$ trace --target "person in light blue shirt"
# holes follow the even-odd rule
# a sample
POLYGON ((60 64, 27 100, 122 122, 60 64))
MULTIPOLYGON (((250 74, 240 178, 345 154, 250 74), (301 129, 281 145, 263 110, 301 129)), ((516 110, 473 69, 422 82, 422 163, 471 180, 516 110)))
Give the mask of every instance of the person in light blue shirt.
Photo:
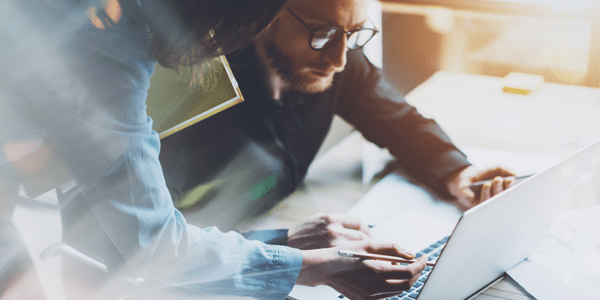
MULTIPOLYGON (((152 130, 152 121, 146 114, 145 102, 151 76, 157 61, 167 67, 175 68, 180 65, 196 66, 220 53, 230 53, 245 45, 265 27, 285 5, 285 1, 185 0, 131 0, 75 1, 48 0, 43 2, 2 0, 0 16, 0 141, 2 146, 0 156, 2 204, 7 212, 20 198, 33 196, 24 181, 39 174, 57 174, 63 166, 75 183, 75 187, 58 186, 62 214, 79 215, 69 228, 63 229, 66 238, 87 225, 99 229, 81 245, 105 264, 117 280, 122 276, 144 278, 148 288, 202 295, 236 295, 264 299, 283 299, 296 283, 310 285, 327 284, 336 288, 351 286, 360 297, 394 295, 411 286, 425 266, 426 257, 411 265, 392 265, 383 262, 357 260, 339 257, 336 252, 341 247, 302 251, 288 247, 271 245, 249 240, 234 232, 224 233, 213 227, 203 229, 189 225, 172 203, 158 159, 160 144, 157 133, 152 130), (54 155, 60 158, 59 166, 49 163, 54 155)), ((343 247, 348 250, 394 255, 409 258, 414 256, 396 245, 358 242, 343 247)), ((106 283, 93 282, 94 287, 106 283)))

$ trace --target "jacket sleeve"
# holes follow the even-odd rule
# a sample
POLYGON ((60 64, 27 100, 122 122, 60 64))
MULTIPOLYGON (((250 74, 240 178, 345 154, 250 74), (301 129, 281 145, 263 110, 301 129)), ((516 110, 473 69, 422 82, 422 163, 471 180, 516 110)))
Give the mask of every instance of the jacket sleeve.
POLYGON ((348 61, 346 69, 341 75, 342 84, 337 112, 342 117, 352 124, 370 141, 383 148, 388 148, 402 166, 415 176, 439 192, 448 195, 444 183, 445 179, 469 165, 465 155, 455 147, 449 138, 434 120, 428 119, 419 114, 415 108, 406 102, 403 96, 384 78, 381 70, 373 66, 360 51, 349 51, 348 56, 348 61))

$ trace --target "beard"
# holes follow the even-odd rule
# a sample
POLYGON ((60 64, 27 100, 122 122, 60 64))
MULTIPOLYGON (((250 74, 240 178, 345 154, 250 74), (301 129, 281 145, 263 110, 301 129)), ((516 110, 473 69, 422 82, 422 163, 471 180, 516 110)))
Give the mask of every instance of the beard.
MULTIPOLYGON (((305 73, 294 63, 294 59, 283 51, 277 44, 275 40, 271 38, 267 38, 263 44, 266 55, 271 64, 271 66, 290 90, 303 93, 311 94, 324 92, 326 90, 332 85, 333 80, 333 76, 325 78, 316 79, 305 73)), ((315 69, 320 70, 332 69, 328 65, 316 67, 315 69)), ((341 70, 335 71, 340 72, 341 70)))

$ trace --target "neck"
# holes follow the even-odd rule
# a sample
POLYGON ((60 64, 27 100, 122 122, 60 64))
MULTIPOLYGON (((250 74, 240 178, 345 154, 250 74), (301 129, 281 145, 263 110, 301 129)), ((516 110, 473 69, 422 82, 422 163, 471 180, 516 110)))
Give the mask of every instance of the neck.
POLYGON ((255 42, 253 45, 260 64, 262 70, 262 74, 266 88, 267 92, 272 99, 280 101, 287 90, 287 86, 286 84, 271 65, 271 61, 267 56, 265 50, 259 42, 255 42))

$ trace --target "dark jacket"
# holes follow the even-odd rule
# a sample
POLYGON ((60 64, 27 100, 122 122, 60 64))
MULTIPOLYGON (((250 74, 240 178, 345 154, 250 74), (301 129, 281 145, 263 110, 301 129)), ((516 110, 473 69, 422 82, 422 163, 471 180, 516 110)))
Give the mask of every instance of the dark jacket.
POLYGON ((244 98, 243 102, 184 130, 162 141, 161 159, 168 185, 175 198, 199 184, 215 181, 220 181, 221 195, 241 201, 260 199, 268 203, 273 203, 287 196, 301 184, 330 127, 333 117, 337 114, 354 126, 370 141, 383 148, 388 148, 402 167, 437 191, 444 192, 443 182, 446 177, 469 165, 464 154, 457 149, 435 121, 422 117, 383 77, 382 71, 372 65, 361 51, 349 51, 345 70, 335 75, 332 86, 323 93, 314 94, 288 93, 280 102, 268 97, 259 63, 250 46, 241 54, 229 59, 244 98))

